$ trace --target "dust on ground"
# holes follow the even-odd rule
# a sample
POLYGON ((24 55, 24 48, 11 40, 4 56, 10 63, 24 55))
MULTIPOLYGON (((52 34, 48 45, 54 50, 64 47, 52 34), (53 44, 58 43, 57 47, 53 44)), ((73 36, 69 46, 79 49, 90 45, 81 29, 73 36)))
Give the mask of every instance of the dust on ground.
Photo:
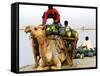
MULTIPOLYGON (((96 56, 92 57, 86 57, 83 59, 74 59, 73 61, 73 65, 71 66, 65 65, 67 66, 62 66, 62 69, 68 69, 79 68, 83 68, 96 67, 96 56)), ((20 68, 19 71, 36 71, 38 69, 34 68, 31 67, 33 67, 32 63, 31 65, 28 65, 20 68)))

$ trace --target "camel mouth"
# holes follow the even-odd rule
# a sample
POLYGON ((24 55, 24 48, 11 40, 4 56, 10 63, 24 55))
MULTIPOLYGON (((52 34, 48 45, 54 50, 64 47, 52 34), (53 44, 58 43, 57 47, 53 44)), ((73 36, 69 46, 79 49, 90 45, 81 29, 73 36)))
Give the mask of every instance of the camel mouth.
POLYGON ((31 30, 29 26, 27 27, 26 27, 24 31, 26 32, 24 33, 28 33, 32 31, 31 30))
POLYGON ((25 30, 25 33, 31 32, 29 30, 25 30))

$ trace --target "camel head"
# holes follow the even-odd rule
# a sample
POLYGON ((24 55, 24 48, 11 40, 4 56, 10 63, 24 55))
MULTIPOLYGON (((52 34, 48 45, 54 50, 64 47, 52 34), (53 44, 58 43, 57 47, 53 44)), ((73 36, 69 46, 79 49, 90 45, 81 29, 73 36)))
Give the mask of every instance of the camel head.
POLYGON ((35 37, 37 39, 41 41, 41 39, 45 37, 45 30, 46 26, 27 26, 24 31, 27 33, 31 33, 31 35, 35 37))
POLYGON ((40 32, 45 31, 46 26, 35 26, 35 27, 30 25, 28 27, 27 25, 24 31, 27 33, 34 31, 34 32, 39 33, 40 31, 42 31, 40 32))

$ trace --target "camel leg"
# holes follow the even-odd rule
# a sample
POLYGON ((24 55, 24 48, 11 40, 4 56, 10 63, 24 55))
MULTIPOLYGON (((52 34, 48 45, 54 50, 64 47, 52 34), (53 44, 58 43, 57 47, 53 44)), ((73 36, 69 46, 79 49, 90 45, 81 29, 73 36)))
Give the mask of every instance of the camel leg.
MULTIPOLYGON (((65 59, 65 54, 62 52, 58 54, 58 56, 61 62, 63 62, 65 59)), ((62 49, 62 51, 63 51, 63 50, 62 49)))
POLYGON ((70 58, 70 55, 69 55, 67 47, 66 48, 65 43, 63 39, 62 40, 62 44, 64 47, 64 53, 66 57, 65 61, 66 59, 65 63, 69 64, 67 65, 72 65, 72 62, 70 58))
POLYGON ((45 64, 42 59, 42 57, 39 61, 39 65, 37 69, 38 70, 46 70, 50 69, 50 67, 45 65, 45 64))
POLYGON ((32 67, 35 68, 38 66, 37 56, 36 52, 39 51, 35 49, 36 44, 35 43, 35 39, 32 39, 32 50, 35 62, 35 65, 32 67))
POLYGON ((59 58, 57 57, 59 56, 56 56, 53 58, 54 66, 51 66, 51 69, 61 69, 61 62, 59 58))

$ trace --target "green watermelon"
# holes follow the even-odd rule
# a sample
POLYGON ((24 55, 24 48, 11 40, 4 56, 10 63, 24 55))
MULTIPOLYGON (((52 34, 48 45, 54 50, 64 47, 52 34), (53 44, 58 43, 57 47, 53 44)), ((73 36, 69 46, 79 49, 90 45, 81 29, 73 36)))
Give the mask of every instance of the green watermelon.
POLYGON ((93 50, 93 54, 95 57, 96 53, 96 50, 93 50))
POLYGON ((75 38, 78 39, 78 32, 75 33, 75 38))
POLYGON ((83 54, 83 49, 81 48, 77 48, 76 52, 81 54, 82 52, 83 54))
POLYGON ((57 35, 59 34, 59 29, 56 28, 55 32, 53 33, 57 35))
POLYGON ((72 33, 71 34, 71 29, 69 27, 65 27, 66 35, 66 36, 70 38, 72 33))
POLYGON ((59 30, 55 25, 51 27, 51 28, 53 32, 53 34, 54 34, 58 35, 59 31, 59 30))
POLYGON ((88 55, 88 51, 84 50, 84 54, 86 58, 88 55))
POLYGON ((80 53, 77 53, 75 56, 75 58, 80 58, 80 53))
POLYGON ((63 36, 63 38, 66 34, 64 26, 63 28, 62 26, 59 30, 60 37, 61 36, 63 36))
POLYGON ((78 32, 72 29, 72 37, 75 37, 73 38, 78 39, 78 32))
POLYGON ((69 39, 71 36, 71 31, 66 31, 66 34, 69 39))
POLYGON ((88 57, 93 57, 93 53, 92 52, 88 52, 88 57))
POLYGON ((47 26, 46 31, 46 35, 51 35, 52 33, 52 31, 51 26, 47 26))
POLYGON ((65 26, 65 31, 70 31, 71 29, 68 25, 66 28, 65 26))
POLYGON ((83 59, 84 58, 84 54, 83 53, 80 55, 80 59, 83 59))

